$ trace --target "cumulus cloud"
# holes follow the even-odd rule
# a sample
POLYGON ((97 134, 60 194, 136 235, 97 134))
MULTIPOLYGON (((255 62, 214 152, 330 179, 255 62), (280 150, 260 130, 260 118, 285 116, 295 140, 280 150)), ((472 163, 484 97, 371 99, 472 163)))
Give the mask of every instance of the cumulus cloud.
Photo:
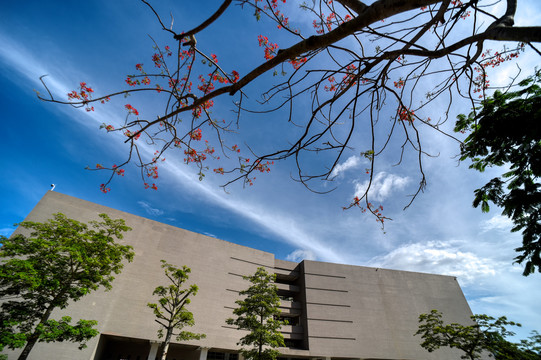
POLYGON ((336 165, 331 174, 331 178, 338 176, 342 174, 346 171, 350 169, 358 167, 361 163, 361 158, 357 156, 354 155, 350 157, 344 162, 336 165))
POLYGON ((309 250, 298 249, 287 255, 286 260, 295 262, 299 262, 303 260, 316 260, 316 256, 313 252, 309 250))
POLYGON ((431 241, 423 243, 415 243, 403 245, 387 254, 373 258, 369 261, 369 265, 378 267, 420 272, 457 276, 462 284, 471 284, 483 277, 491 277, 495 275, 498 265, 493 259, 483 258, 471 252, 461 250, 461 246, 464 242, 457 241, 453 242, 431 241))
POLYGON ((482 232, 487 232, 491 230, 496 230, 509 231, 510 229, 513 225, 512 220, 507 217, 499 215, 496 215, 481 224, 481 228, 482 232))
MULTIPOLYGON (((392 174, 388 174, 385 172, 380 172, 374 177, 370 186, 371 199, 378 201, 382 201, 389 197, 391 193, 397 190, 403 190, 410 180, 408 177, 401 177, 397 175, 392 174)), ((360 183, 359 182, 355 184, 355 196, 362 197, 368 187, 369 181, 367 181, 360 183)))
POLYGON ((162 210, 155 208, 151 207, 147 202, 142 201, 138 201, 138 203, 149 215, 156 216, 162 215, 164 213, 162 210))

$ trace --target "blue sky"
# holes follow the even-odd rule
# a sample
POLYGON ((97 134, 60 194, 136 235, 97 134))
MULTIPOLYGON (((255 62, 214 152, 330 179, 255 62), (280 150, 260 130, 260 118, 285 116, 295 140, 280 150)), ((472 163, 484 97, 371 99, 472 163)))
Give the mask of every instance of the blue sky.
MULTIPOLYGON (((541 290, 539 275, 522 278, 520 266, 512 265, 513 249, 520 244, 520 235, 509 233, 510 223, 495 209, 487 214, 472 208, 473 191, 499 172, 491 169, 482 175, 467 169, 467 164, 457 164, 458 144, 432 132, 423 133, 425 149, 440 156, 424 160, 429 186, 407 211, 402 211, 419 180, 412 166, 414 159, 406 158, 402 166, 396 166, 396 153, 383 157, 376 175, 374 197, 385 207, 385 215, 391 217, 383 232, 373 218, 356 210, 341 210, 366 180, 360 145, 342 159, 333 184, 338 189, 328 194, 317 196, 289 178, 294 169, 290 162, 278 163, 270 174, 258 176, 254 186, 244 189, 237 184, 223 191, 224 176, 209 173, 203 182, 198 181, 195 169, 182 163, 182 156, 168 155, 160 170, 159 191, 145 190, 134 169, 126 168, 126 177, 115 179, 108 194, 102 194, 97 187, 105 180, 106 174, 84 169, 97 163, 113 164, 124 158, 126 148, 121 138, 99 129, 100 123, 122 121, 125 113, 120 105, 108 104, 92 112, 38 101, 33 89, 44 92, 38 77, 48 73, 47 82, 54 93, 62 97, 84 80, 99 94, 125 87, 125 74, 134 73, 135 63, 151 63, 152 38, 162 45, 173 44, 168 34, 161 29, 144 3, 126 0, 77 2, 51 1, 7 2, 0 7, 0 95, 2 140, 0 144, 3 172, 1 188, 0 232, 8 236, 13 230, 13 224, 22 220, 54 182, 56 191, 225 240, 275 253, 278 258, 297 261, 307 259, 452 275, 457 277, 474 312, 497 316, 504 315, 525 325, 519 333, 524 338, 541 323, 538 306, 541 290)), ((235 6, 228 10, 228 16, 198 37, 198 47, 217 54, 223 68, 241 70, 264 61, 261 48, 257 47, 257 35, 262 33, 280 40, 278 32, 264 22, 256 22, 250 11, 235 6)), ((246 115, 242 117, 239 132, 230 136, 242 146, 266 149, 287 143, 296 130, 274 115, 246 115)), ((176 31, 191 29, 215 10, 216 1, 185 2, 161 0, 157 9, 168 24, 171 10, 176 31)), ((518 25, 540 24, 541 5, 533 0, 519 3, 518 25)), ((157 107, 151 100, 133 97, 142 116, 155 117, 157 107)), ((517 67, 511 65, 499 69, 491 78, 494 84, 504 83, 517 67)), ((525 74, 539 63, 538 58, 526 53, 519 62, 525 74)), ((224 118, 231 117, 227 98, 214 109, 224 118)), ((264 88, 255 83, 247 89, 254 101, 264 88)), ((292 9, 292 18, 300 23, 311 24, 304 14, 292 9)), ((436 103, 425 111, 435 118, 445 104, 436 103)), ((453 113, 468 112, 468 108, 459 102, 453 105, 453 113)), ((299 102, 299 117, 306 102, 299 102)), ((271 75, 265 81, 275 81, 271 75)))

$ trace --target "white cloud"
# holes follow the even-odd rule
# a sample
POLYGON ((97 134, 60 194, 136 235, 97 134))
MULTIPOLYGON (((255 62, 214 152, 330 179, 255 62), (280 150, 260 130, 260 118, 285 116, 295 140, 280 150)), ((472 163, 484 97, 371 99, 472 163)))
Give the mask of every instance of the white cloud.
POLYGON ((510 229, 513 225, 512 220, 507 217, 499 215, 495 215, 491 219, 484 221, 481 225, 482 232, 487 232, 491 230, 494 230, 509 231, 510 229))
POLYGON ((295 262, 299 262, 303 260, 316 260, 316 256, 313 252, 309 250, 297 249, 287 255, 286 260, 295 262))
POLYGON ((464 242, 457 241, 451 242, 433 241, 429 241, 425 243, 414 243, 401 246, 385 255, 376 257, 369 261, 369 265, 372 266, 402 270, 457 276, 462 284, 471 284, 480 280, 480 278, 495 276, 498 265, 493 259, 483 258, 469 251, 463 251, 460 249, 464 242))
MULTIPOLYGON (((385 172, 380 172, 374 177, 370 186, 370 190, 371 198, 376 201, 382 201, 389 197, 391 193, 395 191, 404 189, 410 180, 408 177, 402 177, 392 174, 388 174, 385 172)), ((366 190, 369 184, 368 180, 361 183, 356 182, 355 187, 355 196, 362 197, 366 190)))
POLYGON ((344 162, 336 165, 331 174, 331 178, 341 175, 346 171, 350 169, 358 167, 360 165, 361 161, 360 157, 354 155, 350 157, 344 162))
POLYGON ((151 207, 147 202, 142 201, 138 201, 138 203, 149 215, 156 216, 162 215, 164 213, 162 210, 155 208, 151 207))

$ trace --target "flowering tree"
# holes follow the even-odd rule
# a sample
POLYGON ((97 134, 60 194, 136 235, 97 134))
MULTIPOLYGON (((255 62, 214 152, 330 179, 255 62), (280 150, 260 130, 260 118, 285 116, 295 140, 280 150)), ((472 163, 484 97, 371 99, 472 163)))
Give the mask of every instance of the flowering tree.
POLYGON ((165 152, 180 151, 186 163, 196 166, 201 180, 208 171, 229 176, 224 182, 225 187, 236 180, 252 186, 257 173, 268 173, 276 162, 291 159, 296 163, 296 179, 315 191, 321 191, 313 180, 333 180, 333 171, 353 145, 371 163, 366 170, 368 182, 364 193, 354 198, 345 208, 358 207, 373 214, 382 225, 386 218, 380 205, 370 201, 370 191, 378 158, 395 143, 400 150, 396 160, 400 164, 408 150, 416 155, 419 173, 419 184, 410 201, 414 200, 427 184, 422 161, 427 154, 423 149, 422 130, 428 128, 457 140, 452 133, 445 133, 444 123, 448 120, 451 105, 456 97, 467 99, 473 108, 490 93, 488 70, 517 57, 525 50, 541 53, 531 43, 541 41, 541 27, 514 27, 517 0, 503 0, 505 11, 496 14, 493 0, 379 0, 368 3, 357 0, 316 0, 300 6, 312 21, 290 21, 286 0, 224 0, 214 14, 193 29, 176 29, 166 26, 157 12, 147 1, 143 0, 154 14, 162 29, 170 34, 175 45, 156 44, 150 63, 141 61, 125 80, 127 88, 108 94, 96 96, 93 89, 84 82, 64 100, 41 96, 42 100, 71 105, 93 112, 99 103, 106 103, 116 97, 142 93, 162 98, 162 106, 152 118, 141 116, 135 102, 123 103, 127 119, 121 124, 104 123, 106 132, 123 132, 130 147, 126 158, 117 165, 97 165, 92 169, 110 171, 110 178, 100 186, 103 192, 110 191, 109 185, 115 176, 124 176, 126 164, 133 162, 139 165, 145 188, 157 189, 158 164, 165 159, 165 152), (238 5, 269 27, 268 36, 254 33, 254 45, 260 47, 261 60, 242 70, 222 67, 216 54, 204 52, 196 38, 202 33, 216 31, 213 25, 226 14, 233 3, 238 5), (246 113, 270 113, 292 125, 293 139, 266 152, 252 152, 249 142, 242 147, 229 141, 229 135, 240 123, 241 116, 246 113), (212 112, 215 102, 225 97, 233 99, 234 118, 221 119, 212 112), (275 83, 269 86, 255 109, 248 99, 253 84, 268 84, 268 74, 275 74, 275 83), (436 100, 447 105, 435 115, 427 113, 428 105, 436 100), (355 129, 363 127, 368 138, 360 144, 355 138, 355 129), (300 115, 295 110, 301 98, 311 107, 300 115), (153 156, 147 158, 141 150, 143 144, 153 147, 153 156), (304 166, 315 156, 321 158, 318 168, 304 166), (269 34, 277 29, 283 34, 278 44, 269 34), (496 50, 486 47, 490 41, 500 42, 496 50), (389 122, 384 109, 393 109, 389 122), (219 156, 235 159, 234 165, 219 156))

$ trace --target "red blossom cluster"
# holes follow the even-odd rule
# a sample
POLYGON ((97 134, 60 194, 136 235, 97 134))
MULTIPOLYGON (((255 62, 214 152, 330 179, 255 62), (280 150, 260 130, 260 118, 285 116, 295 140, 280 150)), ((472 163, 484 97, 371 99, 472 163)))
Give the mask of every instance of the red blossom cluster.
POLYGON ((145 168, 146 176, 151 178, 156 179, 159 177, 158 174, 158 166, 154 164, 150 165, 147 165, 145 168))
POLYGON ((339 20, 337 14, 331 11, 330 15, 325 16, 322 12, 320 16, 321 21, 313 20, 312 25, 315 30, 317 34, 321 34, 325 33, 325 29, 330 32, 334 28, 332 27, 340 25, 344 23, 351 20, 352 16, 348 14, 344 16, 343 20, 339 20))
POLYGON ((482 54, 482 58, 487 58, 480 64, 484 68, 491 67, 493 68, 499 66, 501 63, 518 58, 521 51, 524 51, 525 43, 520 43, 517 50, 511 52, 505 53, 495 52, 493 56, 489 57, 491 50, 489 49, 484 53, 482 54))
POLYGON ((335 83, 335 78, 334 76, 330 76, 326 79, 330 82, 331 85, 330 86, 326 85, 324 87, 325 90, 328 91, 336 91, 337 87, 335 83))
POLYGON ((266 36, 258 35, 258 38, 259 46, 265 48, 264 51, 265 55, 264 56, 266 60, 269 60, 273 58, 276 54, 277 48, 278 50, 278 45, 275 43, 270 43, 267 37, 266 36))
POLYGON ((134 107, 129 104, 126 104, 125 107, 128 111, 128 114, 133 114, 137 116, 139 115, 139 112, 134 107))
POLYGON ((212 76, 210 76, 209 75, 210 79, 208 82, 203 75, 199 75, 199 77, 198 77, 201 82, 202 83, 196 87, 205 94, 207 94, 211 92, 215 89, 214 83, 212 81, 212 76))
POLYGON ((254 169, 259 171, 260 172, 265 173, 265 172, 267 173, 271 171, 269 167, 270 165, 274 165, 274 161, 267 161, 264 163, 260 160, 256 160, 254 164, 254 169))
POLYGON ((357 196, 356 195, 353 199, 352 203, 348 206, 347 207, 343 207, 344 210, 350 209, 352 207, 358 207, 361 211, 363 213, 369 211, 374 215, 376 216, 376 221, 381 223, 383 227, 384 220, 388 218, 383 215, 382 210, 383 212, 383 205, 375 206, 372 203, 368 202, 366 207, 362 206, 361 204, 361 200, 362 199, 357 196))
POLYGON ((192 50, 183 50, 179 52, 179 57, 182 61, 183 60, 192 56, 193 52, 192 50))
POLYGON ((84 82, 80 82, 80 84, 79 91, 74 90, 68 93, 67 96, 69 101, 75 100, 80 101, 81 101, 84 106, 86 111, 94 111, 94 107, 92 106, 88 106, 88 104, 92 99, 92 94, 94 91, 92 88, 88 87, 86 83, 84 82))
POLYGON ((186 163, 200 163, 205 160, 207 158, 205 153, 203 152, 198 153, 195 149, 191 148, 184 150, 186 157, 184 160, 186 163))
POLYGON ((101 184, 100 187, 100 191, 104 193, 106 193, 110 191, 111 189, 104 184, 101 184))
POLYGON ((402 106, 400 106, 398 110, 399 120, 404 121, 406 121, 412 124, 414 120, 414 115, 416 114, 412 111, 402 106))
POLYGON ((164 48, 167 56, 172 56, 172 51, 171 51, 169 46, 166 45, 164 48))
POLYGON ((307 62, 307 58, 306 57, 298 58, 300 57, 296 58, 291 60, 289 60, 289 62, 293 67, 294 69, 298 69, 301 65, 307 62))
POLYGON ((121 168, 117 168, 117 166, 115 163, 112 167, 114 171, 117 175, 124 176, 125 172, 125 170, 121 168))
POLYGON ((152 57, 152 61, 154 62, 155 67, 161 68, 161 67, 163 63, 163 55, 158 53, 154 53, 152 57))
POLYGON ((138 140, 140 138, 141 134, 141 132, 140 131, 135 133, 131 132, 131 131, 127 129, 125 130, 124 131, 124 135, 127 137, 132 137, 134 141, 135 140, 138 140))
POLYGON ((207 159, 207 155, 214 157, 215 150, 214 147, 210 146, 207 140, 205 140, 205 144, 206 148, 203 150, 198 152, 198 151, 191 147, 183 151, 186 156, 186 158, 184 158, 184 162, 187 163, 196 163, 200 164, 207 159))
POLYGON ((140 81, 137 79, 134 80, 132 77, 128 76, 125 81, 129 86, 133 86, 140 85, 140 81))
MULTIPOLYGON (((505 48, 503 52, 495 52, 494 55, 491 55, 492 49, 487 49, 481 56, 482 59, 479 66, 474 67, 474 71, 478 74, 472 81, 475 86, 473 90, 474 93, 481 93, 490 87, 490 82, 486 73, 486 69, 489 67, 494 68, 498 66, 506 61, 512 60, 518 58, 520 52, 524 51, 525 43, 519 43, 516 49, 511 51, 505 50, 505 48)), ((483 98, 483 94, 479 94, 479 98, 483 98)))
POLYGON ((400 89, 405 85, 405 84, 404 80, 400 79, 399 81, 394 81, 394 84, 395 88, 400 89))
POLYGON ((355 71, 356 73, 357 67, 353 64, 349 64, 346 68, 346 74, 343 79, 342 82, 344 87, 351 85, 349 84, 354 85, 357 83, 354 81, 356 77, 355 71))
MULTIPOLYGON (((357 68, 354 64, 350 64, 345 67, 345 74, 340 82, 336 84, 336 80, 334 76, 330 76, 326 79, 329 81, 330 85, 325 85, 324 88, 326 91, 333 92, 344 89, 351 85, 355 85, 357 76, 356 72, 357 68)), ((363 80, 362 82, 363 84, 367 81, 363 80)))
POLYGON ((145 182, 144 185, 145 189, 148 189, 149 187, 154 190, 157 190, 158 189, 156 185, 154 183, 150 186, 149 184, 145 182))
POLYGON ((191 139, 194 140, 198 141, 202 139, 202 133, 201 129, 198 128, 189 133, 191 139))
POLYGON ((203 110, 207 110, 211 108, 214 104, 214 100, 210 100, 205 102, 201 105, 196 107, 192 110, 192 114, 195 118, 199 118, 202 114, 203 110))

